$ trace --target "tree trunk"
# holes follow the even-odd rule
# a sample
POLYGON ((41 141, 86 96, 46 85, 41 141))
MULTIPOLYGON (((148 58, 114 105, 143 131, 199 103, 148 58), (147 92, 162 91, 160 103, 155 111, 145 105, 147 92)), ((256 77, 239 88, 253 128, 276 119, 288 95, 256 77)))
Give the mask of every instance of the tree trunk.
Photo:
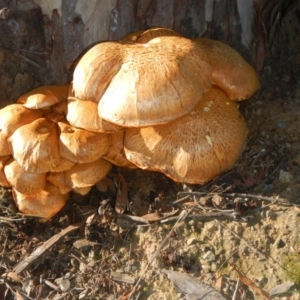
POLYGON ((299 39, 298 26, 299 1, 270 1, 262 0, 258 3, 251 0, 144 0, 26 0, 16 1, 0 0, 0 85, 2 106, 8 103, 14 102, 19 95, 39 85, 56 84, 64 84, 71 80, 70 65, 82 52, 86 48, 94 43, 105 40, 118 40, 130 32, 155 26, 161 26, 171 28, 189 38, 204 36, 225 42, 241 52, 244 57, 259 70, 263 67, 266 58, 284 58, 287 62, 287 56, 293 55, 294 61, 289 61, 281 67, 287 72, 298 72, 300 61, 297 45, 299 39))

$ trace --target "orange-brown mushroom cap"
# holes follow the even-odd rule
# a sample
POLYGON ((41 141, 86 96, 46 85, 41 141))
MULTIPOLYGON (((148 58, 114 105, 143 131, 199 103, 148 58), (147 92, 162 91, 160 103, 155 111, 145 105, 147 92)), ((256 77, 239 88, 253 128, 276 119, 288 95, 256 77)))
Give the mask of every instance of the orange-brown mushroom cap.
POLYGON ((0 186, 7 187, 11 187, 11 185, 8 181, 5 174, 4 170, 6 163, 11 157, 12 156, 1 156, 0 159, 0 186))
POLYGON ((41 110, 32 110, 25 107, 21 104, 10 104, 12 105, 7 105, 7 106, 0 110, 0 131, 5 134, 9 136, 17 129, 22 126, 30 123, 39 118, 43 116, 44 112, 41 110))
POLYGON ((137 168, 137 166, 128 160, 125 155, 124 150, 124 131, 120 132, 116 132, 111 134, 111 144, 107 151, 103 156, 103 158, 107 160, 113 164, 120 167, 124 167, 128 168, 133 169, 137 168))
POLYGON ((26 171, 32 173, 45 173, 58 166, 60 159, 58 143, 58 133, 57 124, 45 118, 39 118, 31 123, 18 128, 8 140, 11 146, 13 156, 24 169, 26 171))
POLYGON ((13 188, 12 191, 14 200, 20 212, 27 215, 38 217, 45 219, 49 219, 61 210, 64 206, 69 198, 68 194, 61 195, 57 187, 53 186, 51 183, 47 183, 44 189, 35 194, 31 195, 22 194, 13 188))
POLYGON ((1 131, 0 132, 0 157, 4 156, 8 156, 12 154, 11 153, 8 142, 8 136, 1 131))
POLYGON ((165 123, 175 119, 191 111, 205 91, 212 83, 211 67, 203 50, 190 40, 182 37, 172 36, 163 36, 152 40, 146 44, 114 42, 106 42, 95 45, 81 59, 75 69, 73 81, 74 96, 82 100, 90 100, 98 103, 98 112, 100 117, 109 122, 125 127, 146 126, 165 123))
POLYGON ((205 51, 212 67, 212 73, 214 84, 216 85, 226 93, 231 100, 242 100, 248 98, 258 89, 260 84, 258 74, 250 64, 234 49, 222 42, 203 38, 197 38, 192 40, 205 51))
POLYGON ((78 164, 73 167, 69 170, 65 171, 66 181, 66 185, 76 189, 77 188, 92 186, 102 179, 108 174, 111 169, 112 165, 107 161, 101 158, 91 163, 78 164))
POLYGON ((30 91, 22 95, 17 99, 17 103, 23 104, 25 108, 26 107, 32 109, 38 109, 51 106, 58 103, 63 100, 68 98, 67 97, 68 91, 68 87, 67 85, 65 86, 41 86, 30 91))
POLYGON ((142 169, 162 172, 175 181, 196 184, 203 184, 219 175, 222 172, 232 167, 244 148, 246 137, 246 125, 244 120, 238 111, 236 103, 230 100, 226 94, 216 87, 212 87, 206 94, 191 113, 181 118, 167 124, 143 128, 132 128, 126 130, 124 144, 126 158, 142 169))
POLYGON ((71 97, 69 97, 67 107, 67 115, 66 117, 68 121, 72 126, 85 129, 89 131, 98 132, 104 132, 108 133, 112 132, 121 131, 125 129, 122 127, 106 121, 100 118, 98 114, 98 107, 97 103, 88 100, 84 101, 71 97))
POLYGON ((111 138, 109 134, 88 131, 86 130, 74 127, 64 122, 57 122, 60 129, 59 144, 60 156, 68 160, 78 163, 89 163, 94 161, 100 158, 107 151, 109 146, 110 146, 111 138))
POLYGON ((83 188, 92 186, 105 177, 109 172, 112 166, 111 163, 101 158, 91 163, 87 163, 77 164, 69 170, 63 172, 59 172, 55 173, 51 172, 47 174, 47 180, 59 188, 60 192, 63 193, 69 192, 71 189, 75 190, 79 188, 83 188))
POLYGON ((28 173, 19 165, 17 161, 12 158, 5 163, 4 172, 8 182, 18 191, 21 193, 31 195, 37 193, 45 187, 46 181, 46 173, 28 173))

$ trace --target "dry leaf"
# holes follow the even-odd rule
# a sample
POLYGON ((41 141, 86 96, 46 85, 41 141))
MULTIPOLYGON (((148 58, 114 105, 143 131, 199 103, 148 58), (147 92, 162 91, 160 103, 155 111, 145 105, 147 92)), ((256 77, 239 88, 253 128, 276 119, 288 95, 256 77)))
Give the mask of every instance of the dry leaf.
POLYGON ((185 299, 190 300, 200 300, 198 299, 205 300, 226 300, 217 290, 195 278, 185 274, 178 272, 164 269, 162 272, 167 275, 169 279, 173 282, 178 292, 185 294, 185 299))

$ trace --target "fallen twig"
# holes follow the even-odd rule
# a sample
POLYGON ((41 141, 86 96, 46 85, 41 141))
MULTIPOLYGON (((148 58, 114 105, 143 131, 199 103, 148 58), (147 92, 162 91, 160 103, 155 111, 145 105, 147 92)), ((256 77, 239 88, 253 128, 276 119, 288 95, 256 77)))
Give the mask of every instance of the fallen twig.
POLYGON ((249 287, 265 299, 268 300, 270 300, 271 299, 269 294, 257 286, 252 280, 248 278, 239 270, 237 268, 235 265, 231 264, 231 266, 238 274, 239 280, 249 287))
POLYGON ((64 229, 60 232, 49 239, 42 245, 37 248, 27 257, 23 258, 17 263, 13 269, 13 271, 17 274, 19 274, 30 266, 38 259, 39 259, 62 238, 71 232, 75 230, 80 228, 82 225, 82 223, 78 223, 80 224, 71 225, 64 229))

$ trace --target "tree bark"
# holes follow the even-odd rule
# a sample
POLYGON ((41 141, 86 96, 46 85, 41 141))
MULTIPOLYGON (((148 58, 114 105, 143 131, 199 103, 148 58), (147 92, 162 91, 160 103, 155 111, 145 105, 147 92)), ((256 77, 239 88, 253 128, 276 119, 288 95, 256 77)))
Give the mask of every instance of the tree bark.
POLYGON ((39 85, 54 84, 65 84, 71 80, 70 65, 87 47, 97 42, 105 40, 118 40, 130 32, 155 26, 161 26, 171 28, 188 38, 201 37, 208 37, 222 41, 230 45, 237 50, 252 64, 259 70, 263 68, 266 58, 281 58, 293 55, 294 61, 290 61, 282 66, 285 72, 298 72, 300 61, 298 51, 299 40, 298 27, 299 1, 272 1, 260 0, 256 3, 252 0, 112 0, 24 0, 15 1, 0 0, 0 85, 2 106, 8 103, 14 102, 19 95, 39 85), (276 17, 276 12, 280 17, 276 17))

